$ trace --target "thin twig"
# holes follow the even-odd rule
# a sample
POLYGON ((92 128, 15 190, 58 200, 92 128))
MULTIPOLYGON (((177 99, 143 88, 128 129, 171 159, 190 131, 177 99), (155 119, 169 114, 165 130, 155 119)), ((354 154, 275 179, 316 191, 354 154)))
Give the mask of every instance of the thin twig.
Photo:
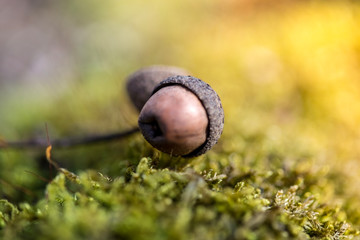
POLYGON ((28 195, 32 195, 31 196, 35 195, 34 192, 26 188, 19 185, 14 184, 6 181, 5 180, 0 178, 0 183, 4 185, 7 185, 11 187, 24 193, 28 195))
POLYGON ((47 123, 45 123, 45 128, 46 132, 47 142, 48 146, 46 150, 46 157, 48 161, 49 165, 49 175, 51 180, 52 178, 52 165, 48 158, 48 154, 50 154, 50 152, 49 150, 48 152, 49 146, 51 151, 51 148, 50 139, 49 135, 47 123))
POLYGON ((27 170, 25 170, 25 172, 32 175, 36 177, 44 182, 50 183, 51 181, 34 172, 27 170))
MULTIPOLYGON (((108 134, 104 135, 97 135, 84 137, 72 138, 65 138, 61 139, 53 140, 51 144, 54 147, 59 148, 72 147, 77 146, 97 143, 101 142, 114 141, 131 135, 139 131, 138 127, 129 130, 121 132, 108 134)), ((45 148, 49 146, 48 141, 43 139, 28 139, 30 140, 8 142, 0 139, 0 149, 5 148, 25 149, 28 148, 45 148)))

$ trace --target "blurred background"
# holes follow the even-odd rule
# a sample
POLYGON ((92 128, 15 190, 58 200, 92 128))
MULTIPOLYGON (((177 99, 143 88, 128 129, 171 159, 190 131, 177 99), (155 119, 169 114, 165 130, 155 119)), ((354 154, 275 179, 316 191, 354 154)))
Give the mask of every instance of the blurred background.
MULTIPOLYGON (((305 157, 312 168, 345 173, 348 177, 332 191, 347 191, 357 197, 356 181, 360 172, 360 3, 356 1, 224 0, 220 1, 208 0, 157 0, 146 2, 138 0, 128 1, 107 1, 1 0, 0 5, 0 137, 6 140, 25 139, 32 137, 46 137, 44 122, 48 124, 50 138, 120 131, 136 125, 138 113, 131 106, 124 89, 125 78, 141 67, 157 64, 172 65, 187 69, 195 76, 209 83, 220 94, 225 110, 225 127, 223 137, 213 152, 228 154, 252 149, 257 152, 276 152, 284 162, 305 157)), ((8 150, 0 155, 0 176, 3 182, 2 196, 15 199, 20 198, 13 186, 35 186, 40 180, 30 174, 23 174, 25 170, 40 171, 37 152, 24 153, 8 150)), ((116 163, 113 159, 139 157, 145 150, 130 154, 128 148, 144 149, 143 139, 135 137, 120 144, 120 149, 110 157, 113 165, 102 164, 103 158, 109 154, 109 149, 105 152, 100 148, 83 161, 85 149, 64 151, 55 156, 72 170, 95 168, 113 176, 127 163, 116 163)), ((112 151, 119 148, 119 143, 112 145, 112 151)))

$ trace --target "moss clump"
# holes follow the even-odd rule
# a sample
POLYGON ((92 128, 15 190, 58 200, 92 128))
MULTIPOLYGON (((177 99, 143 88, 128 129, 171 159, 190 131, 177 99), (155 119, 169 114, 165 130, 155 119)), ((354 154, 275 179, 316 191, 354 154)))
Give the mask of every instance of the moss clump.
POLYGON ((112 179, 94 171, 82 171, 75 180, 61 173, 47 186, 45 197, 35 205, 21 204, 17 207, 4 200, 0 202, 1 229, 0 236, 5 239, 266 239, 307 239, 311 237, 327 239, 341 239, 347 236, 353 236, 356 232, 340 217, 343 213, 339 210, 318 202, 315 197, 309 194, 301 194, 300 185, 277 191, 274 195, 254 186, 261 176, 256 174, 251 177, 242 176, 243 180, 234 182, 228 179, 227 175, 210 171, 196 172, 190 167, 186 167, 181 171, 155 168, 151 159, 143 157, 127 181, 124 176, 112 179))

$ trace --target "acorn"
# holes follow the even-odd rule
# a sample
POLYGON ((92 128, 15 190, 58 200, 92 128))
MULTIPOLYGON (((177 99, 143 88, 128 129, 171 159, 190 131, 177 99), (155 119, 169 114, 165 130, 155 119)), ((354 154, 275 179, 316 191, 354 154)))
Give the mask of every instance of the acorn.
POLYGON ((172 76, 181 75, 189 75, 188 71, 184 69, 172 66, 154 65, 155 66, 146 67, 139 70, 130 75, 127 79, 126 88, 127 88, 127 92, 132 102, 140 112, 146 102, 150 97, 156 85, 167 78, 172 76))
POLYGON ((192 157, 198 156, 203 154, 216 144, 222 133, 224 122, 224 111, 219 97, 215 91, 206 83, 199 79, 191 76, 172 76, 161 82, 154 88, 150 97, 141 110, 138 122, 140 130, 147 141, 154 147, 161 151, 175 156, 192 157))

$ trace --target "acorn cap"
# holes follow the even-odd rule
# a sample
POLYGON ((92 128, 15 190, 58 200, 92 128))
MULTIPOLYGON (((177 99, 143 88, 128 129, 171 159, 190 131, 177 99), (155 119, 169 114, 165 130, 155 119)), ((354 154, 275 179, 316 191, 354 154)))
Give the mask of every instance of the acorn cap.
POLYGON ((156 85, 157 85, 162 81, 169 77, 179 75, 188 75, 189 73, 184 69, 176 67, 170 66, 155 65, 155 66, 146 67, 139 70, 130 75, 127 79, 126 87, 128 94, 132 102, 140 112, 144 105, 150 97, 156 85))
POLYGON ((161 89, 173 85, 179 85, 187 89, 196 95, 201 102, 205 109, 208 117, 208 121, 207 136, 205 142, 199 147, 190 153, 182 157, 193 157, 201 155, 212 148, 212 146, 216 144, 222 133, 224 124, 224 113, 220 98, 214 90, 210 86, 210 85, 197 78, 190 76, 174 76, 168 78, 157 85, 153 90, 152 95, 161 89))

